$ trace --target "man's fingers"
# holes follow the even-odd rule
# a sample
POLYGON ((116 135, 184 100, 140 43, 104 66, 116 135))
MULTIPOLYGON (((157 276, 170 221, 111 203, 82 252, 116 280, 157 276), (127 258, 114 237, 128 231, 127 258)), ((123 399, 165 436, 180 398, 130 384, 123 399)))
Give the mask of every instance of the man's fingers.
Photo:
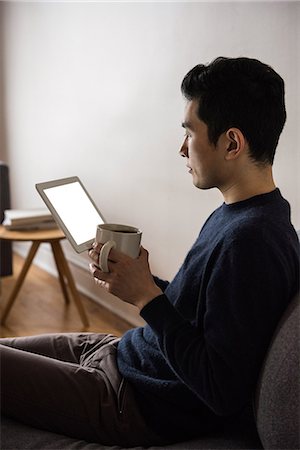
MULTIPOLYGON (((112 262, 120 262, 128 260, 129 256, 113 248, 112 248, 109 253, 108 261, 112 262)), ((97 264, 99 257, 99 255, 103 244, 95 243, 97 245, 93 245, 93 247, 88 253, 92 260, 93 259, 97 264)))
POLYGON ((89 266, 90 271, 93 277, 99 280, 106 281, 108 280, 109 276, 109 272, 102 272, 96 264, 92 263, 90 263, 89 266))

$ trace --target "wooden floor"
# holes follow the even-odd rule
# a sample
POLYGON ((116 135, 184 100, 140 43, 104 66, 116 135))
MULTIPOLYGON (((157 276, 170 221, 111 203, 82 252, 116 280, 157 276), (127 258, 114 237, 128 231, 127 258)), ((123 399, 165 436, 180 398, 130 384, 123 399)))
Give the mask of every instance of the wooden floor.
MULTIPOLYGON (((87 331, 110 333, 120 336, 132 326, 106 309, 81 294, 82 301, 86 310, 90 323, 90 328, 83 328, 79 315, 72 302, 68 305, 66 305, 57 279, 35 265, 32 265, 27 275, 23 285, 6 321, 6 324, 1 326, 0 331, 0 337, 32 335, 42 333, 87 331)), ((1 278, 0 311, 0 317, 3 306, 6 302, 23 264, 23 260, 19 255, 14 255, 14 272, 13 276, 5 277, 1 278)))

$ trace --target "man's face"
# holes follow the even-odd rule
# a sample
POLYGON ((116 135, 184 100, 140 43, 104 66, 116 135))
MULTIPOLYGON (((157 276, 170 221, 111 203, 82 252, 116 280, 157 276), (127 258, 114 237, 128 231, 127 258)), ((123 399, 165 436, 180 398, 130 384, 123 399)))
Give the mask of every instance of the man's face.
POLYGON ((186 131, 185 139, 180 150, 180 154, 187 159, 187 166, 193 178, 193 182, 195 186, 201 189, 208 189, 214 187, 219 187, 222 183, 224 168, 224 155, 220 148, 220 138, 216 146, 209 142, 208 135, 208 128, 206 124, 198 118, 197 114, 198 106, 198 101, 194 100, 187 102, 183 124, 182 125, 186 131))

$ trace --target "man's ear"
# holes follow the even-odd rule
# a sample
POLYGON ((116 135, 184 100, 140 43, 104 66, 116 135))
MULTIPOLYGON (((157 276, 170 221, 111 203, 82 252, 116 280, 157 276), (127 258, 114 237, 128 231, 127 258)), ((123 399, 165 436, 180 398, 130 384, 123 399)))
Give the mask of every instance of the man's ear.
POLYGON ((237 128, 229 128, 225 134, 226 138, 226 152, 225 159, 228 160, 233 160, 239 157, 244 150, 246 141, 244 136, 242 132, 237 128))

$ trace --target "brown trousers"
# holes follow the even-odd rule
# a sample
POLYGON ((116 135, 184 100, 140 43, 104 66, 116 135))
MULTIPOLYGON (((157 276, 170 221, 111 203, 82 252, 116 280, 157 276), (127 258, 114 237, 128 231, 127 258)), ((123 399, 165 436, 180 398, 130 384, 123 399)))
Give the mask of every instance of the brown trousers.
POLYGON ((110 445, 132 446, 141 445, 158 445, 164 443, 147 426, 141 415, 131 386, 119 373, 116 362, 117 346, 119 339, 111 335, 88 333, 72 334, 51 334, 29 337, 0 339, 1 375, 1 403, 2 413, 35 427, 48 430, 79 439, 110 445))

